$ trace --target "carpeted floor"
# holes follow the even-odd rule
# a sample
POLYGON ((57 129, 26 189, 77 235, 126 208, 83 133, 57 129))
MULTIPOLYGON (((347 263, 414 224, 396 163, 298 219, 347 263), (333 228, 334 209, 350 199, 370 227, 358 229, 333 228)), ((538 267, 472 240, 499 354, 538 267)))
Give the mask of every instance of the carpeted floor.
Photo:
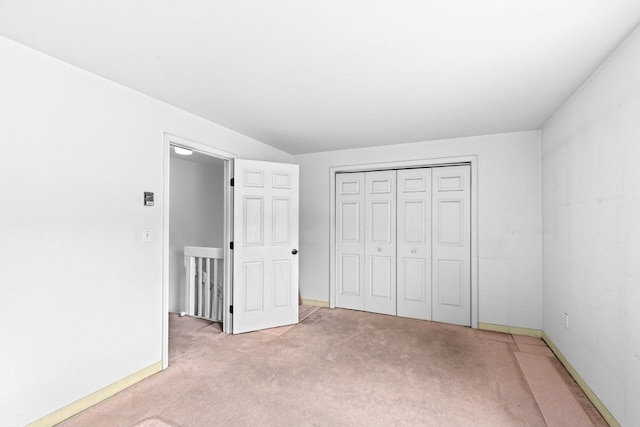
POLYGON ((306 317, 299 325, 239 335, 222 334, 218 324, 187 317, 170 316, 170 367, 63 422, 60 426, 129 426, 152 427, 179 426, 500 426, 606 426, 605 422, 541 340, 424 321, 346 310, 301 306, 301 317, 306 317))

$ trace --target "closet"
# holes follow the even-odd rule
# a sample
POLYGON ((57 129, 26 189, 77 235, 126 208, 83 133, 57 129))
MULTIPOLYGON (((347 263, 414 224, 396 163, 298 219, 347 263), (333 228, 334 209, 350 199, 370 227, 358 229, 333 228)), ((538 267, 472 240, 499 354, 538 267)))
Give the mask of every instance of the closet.
POLYGON ((336 307, 464 325, 471 325, 470 230, 470 165, 460 165, 336 174, 336 307))

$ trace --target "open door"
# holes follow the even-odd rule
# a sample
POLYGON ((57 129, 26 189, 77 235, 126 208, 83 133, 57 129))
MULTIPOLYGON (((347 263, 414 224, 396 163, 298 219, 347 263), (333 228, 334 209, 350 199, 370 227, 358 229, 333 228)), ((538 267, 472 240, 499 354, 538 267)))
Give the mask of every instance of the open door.
POLYGON ((233 334, 298 323, 298 206, 299 196, 298 165, 234 159, 234 186, 233 289, 233 334))

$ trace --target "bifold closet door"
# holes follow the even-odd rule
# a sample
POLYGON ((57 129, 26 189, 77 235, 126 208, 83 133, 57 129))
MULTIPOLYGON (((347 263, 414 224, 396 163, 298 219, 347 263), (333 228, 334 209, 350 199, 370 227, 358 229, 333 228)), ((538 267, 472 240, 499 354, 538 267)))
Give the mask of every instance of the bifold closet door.
POLYGON ((398 186, 397 195, 397 315, 401 316, 427 320, 431 320, 431 212, 432 173, 430 168, 410 169, 398 170, 397 175, 398 186))
POLYGON ((470 166, 433 167, 432 178, 432 279, 432 315, 434 321, 470 326, 471 322, 470 305, 470 166))
POLYGON ((471 322, 470 255, 470 166, 438 167, 336 174, 336 306, 339 307, 470 326, 471 322))
POLYGON ((396 170, 365 172, 365 179, 366 190, 365 195, 365 282, 365 299, 364 306, 367 311, 384 314, 396 315, 396 170))
POLYGON ((365 173, 346 173, 336 175, 336 266, 337 276, 336 303, 337 307, 361 310, 365 310, 364 289, 365 264, 364 251, 365 173))
POLYGON ((355 309, 385 314, 396 314, 396 170, 359 173, 337 174, 336 179, 336 259, 337 282, 336 307, 355 309))

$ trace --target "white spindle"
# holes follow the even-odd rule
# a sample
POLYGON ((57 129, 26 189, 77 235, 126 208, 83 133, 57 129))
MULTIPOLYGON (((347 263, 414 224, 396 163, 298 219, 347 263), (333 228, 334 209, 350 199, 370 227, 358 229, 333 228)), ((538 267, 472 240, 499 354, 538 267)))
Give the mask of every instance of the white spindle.
POLYGON ((224 252, 222 248, 191 247, 185 247, 184 251, 186 262, 187 277, 185 295, 185 312, 188 314, 216 321, 222 321, 222 284, 220 280, 222 269, 224 252))
POLYGON ((206 275, 204 275, 204 281, 203 285, 204 289, 203 297, 204 309, 203 316, 210 318, 212 317, 210 300, 211 296, 211 280, 212 280, 210 272, 211 260, 210 258, 205 258, 206 271, 206 275))
POLYGON ((219 284, 218 275, 218 267, 220 260, 214 260, 213 266, 212 285, 212 299, 213 297, 212 304, 212 310, 211 317, 217 320, 221 320, 221 315, 218 309, 218 282, 219 284))
POLYGON ((186 280, 185 284, 186 288, 185 301, 185 312, 190 315, 195 315, 195 292, 196 288, 195 277, 195 258, 190 256, 187 259, 187 265, 186 280))
POLYGON ((203 316, 203 305, 202 301, 203 291, 203 284, 202 257, 197 257, 197 263, 198 267, 197 268, 198 274, 197 279, 198 287, 197 302, 198 302, 196 315, 203 316))

